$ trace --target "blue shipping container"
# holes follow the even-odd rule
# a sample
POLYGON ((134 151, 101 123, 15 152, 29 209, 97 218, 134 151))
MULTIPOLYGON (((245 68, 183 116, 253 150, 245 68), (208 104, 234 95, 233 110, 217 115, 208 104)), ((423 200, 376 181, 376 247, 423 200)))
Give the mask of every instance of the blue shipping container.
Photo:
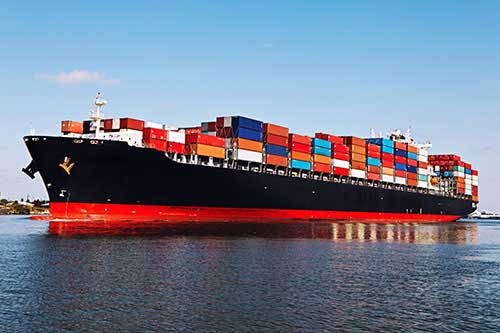
POLYGON ((286 147, 279 146, 270 144, 266 144, 266 150, 267 154, 276 155, 286 157, 288 156, 288 148, 286 147))
POLYGON ((395 155, 399 156, 406 157, 406 153, 408 153, 404 150, 399 149, 395 149, 395 155))
POLYGON ((415 173, 417 173, 417 167, 411 166, 407 166, 407 168, 408 172, 415 173))
POLYGON ((371 157, 367 157, 367 163, 368 165, 379 166, 381 165, 381 163, 380 159, 373 158, 371 157))
POLYGON ((313 147, 312 148, 312 152, 313 154, 317 154, 325 156, 331 157, 331 150, 326 148, 315 146, 313 147))
POLYGON ((383 153, 394 154, 394 148, 386 146, 382 146, 381 149, 383 153))
POLYGON ((472 170, 468 169, 465 169, 465 173, 468 174, 472 174, 472 170))
POLYGON ((418 180, 421 181, 426 181, 424 182, 428 181, 428 177, 427 175, 423 175, 419 174, 418 176, 418 180))
POLYGON ((246 128, 240 127, 235 130, 233 127, 232 133, 232 137, 239 138, 249 139, 250 140, 262 142, 263 140, 263 136, 262 131, 257 131, 246 128))
POLYGON ((240 116, 236 116, 231 118, 231 123, 233 130, 239 128, 244 128, 251 129, 257 131, 262 131, 263 127, 263 122, 261 121, 256 120, 240 116))
POLYGON ((381 146, 385 146, 390 148, 394 148, 394 142, 391 140, 383 138, 370 138, 365 140, 369 143, 370 143, 381 146))
POLYGON ((332 145, 330 141, 325 140, 317 138, 313 138, 312 141, 311 145, 314 147, 320 147, 325 148, 331 150, 332 145))
POLYGON ((395 169, 397 170, 406 171, 406 165, 404 164, 399 163, 395 163, 395 169))
POLYGON ((290 168, 300 169, 307 170, 311 170, 311 164, 312 163, 299 160, 291 160, 290 163, 290 168))
POLYGON ((444 172, 443 176, 446 177, 451 177, 453 176, 453 172, 451 171, 444 171, 444 172))
POLYGON ((414 160, 417 160, 417 154, 410 152, 407 153, 407 158, 414 160))

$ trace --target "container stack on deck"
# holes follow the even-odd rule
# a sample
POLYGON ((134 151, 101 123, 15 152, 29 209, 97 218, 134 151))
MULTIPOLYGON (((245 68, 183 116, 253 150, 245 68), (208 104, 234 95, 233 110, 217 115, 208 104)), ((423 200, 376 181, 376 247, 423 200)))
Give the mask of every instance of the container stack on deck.
POLYGON ((315 134, 316 139, 317 138, 329 141, 331 144, 331 173, 338 176, 350 176, 350 163, 349 165, 350 157, 350 151, 349 147, 343 144, 343 138, 329 134, 319 132, 315 134))
POLYGON ((362 178, 366 179, 366 143, 364 139, 352 136, 343 136, 343 143, 349 147, 350 153, 350 163, 351 167, 350 174, 353 177, 358 178, 362 178))
POLYGON ((166 133, 166 150, 170 153, 185 154, 186 150, 185 146, 186 142, 185 139, 186 135, 184 130, 177 131, 175 130, 167 130, 166 133))
POLYGON ((211 157, 221 159, 225 159, 225 140, 226 139, 206 134, 196 133, 186 134, 185 140, 186 144, 186 155, 194 155, 206 157, 211 157))
POLYGON ((314 137, 311 141, 312 166, 312 170, 315 172, 327 173, 329 174, 331 170, 331 149, 332 145, 330 141, 314 137))
POLYGON ((290 133, 288 138, 289 146, 289 150, 290 160, 289 167, 293 169, 304 170, 311 171, 311 139, 310 137, 292 133, 290 133))
POLYGON ((160 128, 156 127, 143 127, 143 138, 145 147, 152 148, 163 152, 167 152, 167 140, 166 142, 167 131, 163 129, 160 124, 160 128))
POLYGON ((407 184, 406 172, 407 170, 407 157, 406 144, 399 142, 394 142, 394 151, 395 173, 395 183, 405 185, 407 184))
POLYGON ((418 162, 417 158, 418 148, 415 146, 411 144, 407 144, 406 147, 407 153, 406 157, 407 163, 407 185, 410 186, 415 186, 415 188, 418 184, 418 175, 417 171, 418 167, 418 162))
POLYGON ((271 166, 288 167, 288 139, 289 129, 285 127, 280 126, 269 123, 265 123, 263 126, 264 153, 265 157, 264 159, 264 163, 271 166))
POLYGON ((472 169, 472 165, 468 163, 463 162, 459 156, 449 154, 447 155, 429 155, 428 159, 429 163, 433 168, 437 176, 448 179, 452 181, 452 187, 455 193, 461 195, 468 195, 472 196, 474 201, 478 201, 477 190, 477 178, 477 171, 472 169))
POLYGON ((429 180, 428 159, 428 152, 427 150, 422 148, 418 148, 417 157, 418 167, 417 171, 418 177, 418 187, 425 188, 427 188, 429 184, 429 180))
POLYGON ((77 134, 83 134, 83 122, 79 122, 67 120, 65 120, 61 122, 61 131, 64 135, 77 134))
POLYGON ((372 180, 381 180, 381 151, 380 146, 371 143, 367 143, 367 179, 372 180))
POLYGON ((206 134, 214 136, 216 136, 216 123, 215 121, 213 122, 202 122, 201 125, 201 132, 202 134, 206 134))
POLYGON ((383 182, 394 183, 394 174, 395 176, 394 169, 395 165, 394 148, 394 143, 392 140, 381 138, 371 138, 365 140, 369 143, 380 147, 381 179, 383 182))
POLYGON ((231 117, 231 137, 226 139, 226 147, 231 151, 231 155, 234 160, 259 163, 262 163, 263 137, 263 123, 260 121, 240 116, 231 117))

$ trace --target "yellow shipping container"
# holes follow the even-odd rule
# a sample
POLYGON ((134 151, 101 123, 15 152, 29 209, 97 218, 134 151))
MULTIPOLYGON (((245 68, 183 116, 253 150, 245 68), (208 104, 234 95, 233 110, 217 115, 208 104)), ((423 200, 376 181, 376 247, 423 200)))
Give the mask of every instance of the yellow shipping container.
POLYGON ((192 144, 190 145, 189 146, 190 150, 189 150, 191 154, 195 154, 201 156, 213 157, 222 159, 225 158, 225 148, 212 146, 201 144, 192 144))
POLYGON ((317 154, 313 154, 313 161, 318 163, 327 164, 329 165, 331 162, 331 158, 326 156, 317 154))

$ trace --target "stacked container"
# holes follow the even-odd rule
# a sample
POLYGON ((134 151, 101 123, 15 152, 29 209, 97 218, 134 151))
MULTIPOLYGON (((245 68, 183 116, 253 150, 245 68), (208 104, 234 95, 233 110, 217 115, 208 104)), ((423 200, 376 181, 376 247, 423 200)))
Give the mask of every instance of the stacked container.
POLYGON ((230 116, 226 116, 222 117, 217 117, 216 120, 216 136, 220 137, 229 138, 231 137, 232 133, 232 117, 230 116))
MULTIPOLYGON (((443 178, 452 179, 454 184, 454 190, 456 194, 466 194, 466 163, 462 161, 460 157, 456 155, 429 155, 429 164, 433 166, 435 173, 439 176, 443 178)), ((468 187, 467 189, 471 196, 472 194, 472 170, 471 165, 467 163, 471 174, 470 191, 468 187)))
POLYGON ((476 170, 472 170, 472 197, 473 201, 478 202, 478 171, 476 170))
POLYGON ((311 170, 311 138, 307 136, 300 135, 291 133, 288 137, 288 144, 290 161, 289 162, 289 167, 293 169, 306 170, 311 170))
POLYGON ((407 183, 406 173, 407 169, 407 144, 399 142, 394 142, 394 155, 395 177, 394 182, 398 184, 406 185, 407 183))
POLYGON ((367 143, 367 179, 372 180, 381 180, 381 150, 380 146, 371 143, 367 143))
POLYGON ((316 172, 327 173, 329 174, 331 171, 331 150, 332 144, 330 141, 319 138, 312 138, 311 143, 312 166, 312 170, 316 172))
POLYGON ((264 155, 265 153, 264 163, 268 165, 286 167, 288 166, 288 139, 289 129, 285 127, 280 126, 269 123, 265 123, 263 127, 264 155))
POLYGON ((232 158, 235 160, 260 163, 263 163, 262 152, 263 147, 262 143, 263 139, 263 123, 260 121, 240 116, 231 117, 231 137, 226 140, 226 147, 232 151, 232 158))
POLYGON ((201 125, 201 132, 202 134, 206 134, 214 136, 216 136, 216 123, 215 121, 213 122, 202 122, 201 125))
POLYGON ((222 138, 205 134, 197 133, 192 133, 190 134, 186 134, 185 140, 186 144, 186 153, 190 155, 195 155, 207 157, 212 157, 221 159, 225 159, 225 140, 222 138))
POLYGON ((418 148, 415 146, 411 144, 407 144, 406 148, 407 152, 406 159, 407 157, 407 185, 412 186, 417 186, 419 182, 417 168, 418 170, 418 148))
POLYGON ((429 185, 429 180, 428 159, 428 154, 427 150, 422 148, 418 148, 417 158, 418 166, 417 172, 418 182, 417 186, 421 188, 427 188, 429 185))
POLYGON ((185 154, 186 150, 185 146, 186 140, 185 142, 186 134, 184 130, 177 131, 171 130, 167 130, 166 133, 166 151, 170 153, 172 153, 185 154))
POLYGON ((394 148, 394 141, 388 139, 380 138, 371 138, 365 140, 371 144, 376 145, 380 147, 380 163, 381 181, 390 183, 394 183, 394 169, 395 165, 394 148))
POLYGON ((143 141, 145 147, 155 149, 166 153, 167 149, 166 134, 167 134, 166 130, 159 128, 147 127, 143 127, 143 141))
POLYGON ((352 136, 343 136, 343 143, 349 147, 350 153, 350 161, 351 169, 350 176, 357 178, 362 178, 366 179, 367 175, 366 174, 366 142, 364 139, 352 136))
POLYGON ((339 137, 330 134, 322 133, 316 133, 314 137, 329 141, 331 144, 331 163, 332 167, 331 169, 331 173, 338 176, 350 176, 350 163, 349 165, 350 157, 350 151, 349 147, 343 144, 343 138, 339 137))

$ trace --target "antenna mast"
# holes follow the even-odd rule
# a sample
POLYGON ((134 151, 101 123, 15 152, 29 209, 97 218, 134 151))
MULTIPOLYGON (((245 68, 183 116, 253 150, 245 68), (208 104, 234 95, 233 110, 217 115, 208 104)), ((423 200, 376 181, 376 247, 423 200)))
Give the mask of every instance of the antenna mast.
POLYGON ((101 98, 101 94, 102 93, 98 92, 94 101, 94 105, 96 106, 96 110, 95 111, 91 111, 90 116, 90 118, 94 121, 95 131, 95 136, 97 139, 100 130, 101 124, 101 120, 102 120, 104 116, 101 112, 102 107, 107 104, 107 101, 101 98))

